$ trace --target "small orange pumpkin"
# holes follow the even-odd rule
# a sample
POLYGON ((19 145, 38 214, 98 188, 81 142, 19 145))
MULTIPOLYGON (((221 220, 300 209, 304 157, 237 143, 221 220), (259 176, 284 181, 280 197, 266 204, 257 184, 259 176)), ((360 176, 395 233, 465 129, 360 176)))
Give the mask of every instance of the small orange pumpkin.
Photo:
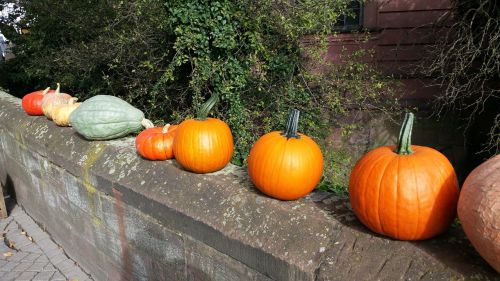
POLYGON ((163 127, 153 127, 147 128, 140 133, 136 138, 135 142, 137 151, 140 155, 146 159, 151 160, 165 160, 174 158, 173 147, 173 143, 176 132, 178 125, 172 125, 168 124, 163 127))
POLYGON ((458 214, 463 230, 474 247, 479 253, 496 271, 500 273, 500 154, 486 161, 474 169, 467 177, 463 185, 458 203, 458 214))
POLYGON ((309 137, 303 134, 297 132, 299 116, 300 112, 294 108, 290 114, 286 130, 282 132, 274 131, 266 134, 257 140, 250 152, 248 159, 248 172, 251 179, 255 186, 262 192, 272 197, 282 200, 294 200, 304 196, 312 191, 320 181, 323 171, 323 158, 322 153, 318 145, 309 137))
POLYGON ((234 148, 232 135, 229 126, 224 122, 215 118, 207 118, 208 114, 211 109, 218 101, 218 95, 214 94, 198 111, 196 119, 187 119, 180 123, 174 140, 173 150, 176 159, 183 168, 194 173, 207 173, 214 172, 223 168, 228 164, 232 157, 234 148))
POLYGON ((353 211, 362 223, 374 232, 398 239, 405 240, 421 240, 430 238, 443 232, 451 225, 456 215, 456 209, 459 192, 457 177, 451 164, 445 156, 436 150, 423 146, 411 145, 411 134, 414 117, 412 113, 407 113, 399 137, 397 146, 383 146, 370 151, 357 162, 351 173, 349 184, 349 196, 353 211))

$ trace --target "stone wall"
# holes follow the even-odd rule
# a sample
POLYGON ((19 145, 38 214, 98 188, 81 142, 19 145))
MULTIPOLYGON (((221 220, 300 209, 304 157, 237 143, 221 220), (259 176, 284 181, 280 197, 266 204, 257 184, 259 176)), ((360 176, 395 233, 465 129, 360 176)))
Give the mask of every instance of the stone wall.
POLYGON ((319 192, 297 201, 283 202, 266 197, 253 188, 244 170, 230 165, 220 172, 204 175, 192 174, 183 170, 173 161, 158 162, 143 160, 135 153, 133 137, 112 141, 85 141, 71 128, 59 128, 45 118, 26 116, 20 105, 20 100, 0 91, 0 180, 3 186, 15 193, 17 202, 62 245, 66 252, 97 280, 368 280, 372 279, 393 280, 405 279, 460 280, 474 277, 493 280, 496 275, 470 246, 460 229, 455 228, 438 238, 423 242, 400 242, 374 235, 359 224, 350 210, 347 198, 319 192))

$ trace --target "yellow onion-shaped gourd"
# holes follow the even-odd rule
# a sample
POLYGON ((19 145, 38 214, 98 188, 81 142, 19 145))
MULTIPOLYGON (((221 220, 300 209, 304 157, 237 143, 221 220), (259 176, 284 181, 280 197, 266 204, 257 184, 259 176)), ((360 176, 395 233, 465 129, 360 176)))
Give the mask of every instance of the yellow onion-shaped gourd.
POLYGON ((44 115, 50 120, 52 120, 52 112, 54 108, 55 107, 62 104, 68 104, 71 98, 72 98, 69 94, 65 93, 60 93, 60 85, 61 84, 57 83, 57 88, 55 94, 45 95, 44 96, 42 100, 42 110, 44 115))
POLYGON ((52 118, 55 124, 59 126, 71 126, 69 121, 69 117, 72 112, 77 108, 79 107, 81 103, 77 103, 75 102, 79 99, 75 97, 74 97, 70 99, 68 104, 62 104, 55 106, 54 107, 52 111, 52 118))

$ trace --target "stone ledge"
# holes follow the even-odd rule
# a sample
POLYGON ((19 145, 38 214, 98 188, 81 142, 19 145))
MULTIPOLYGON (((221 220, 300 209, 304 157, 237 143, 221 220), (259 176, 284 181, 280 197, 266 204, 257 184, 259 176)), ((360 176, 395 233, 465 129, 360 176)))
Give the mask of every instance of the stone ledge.
MULTIPOLYGON (((145 247, 148 241, 134 240, 133 226, 140 226, 151 218, 170 234, 166 237, 180 236, 187 255, 183 258, 219 265, 230 258, 235 260, 234 268, 249 280, 264 280, 265 276, 275 280, 333 280, 385 278, 411 278, 421 276, 440 280, 478 276, 494 279, 494 272, 478 257, 463 236, 458 238, 461 246, 469 255, 459 257, 431 254, 445 243, 445 249, 453 249, 457 246, 446 242, 457 235, 451 232, 429 242, 412 243, 396 241, 372 235, 359 225, 350 211, 346 199, 318 192, 298 201, 284 202, 268 198, 254 189, 242 169, 231 165, 216 173, 203 175, 192 174, 181 169, 174 160, 158 162, 144 160, 135 153, 133 137, 110 141, 87 142, 71 129, 58 127, 43 117, 27 116, 20 106, 20 100, 0 91, 0 144, 3 150, 0 154, 0 176, 3 184, 8 176, 29 177, 14 187, 20 198, 29 198, 29 189, 37 189, 36 183, 42 179, 55 188, 52 192, 64 203, 105 226, 107 235, 120 235, 120 221, 127 226, 126 243, 135 248, 145 247), (207 253, 219 252, 221 256, 215 259, 189 253, 190 249, 207 253), (24 176, 11 170, 10 160, 27 170, 24 176), (117 214, 117 204, 124 204, 125 215, 117 214), (143 214, 134 218, 133 213, 143 214), (385 259, 379 259, 384 255, 390 255, 385 259)), ((221 278, 202 268, 197 271, 185 271, 185 279, 192 279, 201 271, 206 279, 221 278)), ((119 260, 124 251, 123 243, 117 251, 117 257, 104 257, 106 248, 97 254, 104 260, 110 258, 121 267, 127 269, 119 260)), ((28 212, 36 210, 34 198, 18 203, 24 206, 28 212)), ((38 218, 48 222, 61 206, 56 205, 51 209, 47 208, 47 216, 38 218)), ((83 229, 90 235, 97 236, 101 228, 83 229)), ((82 243, 93 243, 82 236, 82 243)), ((62 232, 57 229, 46 229, 50 232, 62 232)), ((85 262, 91 266, 92 259, 85 262)), ((46 195, 50 191, 40 191, 46 195)), ((160 239, 165 234, 157 234, 160 239)))

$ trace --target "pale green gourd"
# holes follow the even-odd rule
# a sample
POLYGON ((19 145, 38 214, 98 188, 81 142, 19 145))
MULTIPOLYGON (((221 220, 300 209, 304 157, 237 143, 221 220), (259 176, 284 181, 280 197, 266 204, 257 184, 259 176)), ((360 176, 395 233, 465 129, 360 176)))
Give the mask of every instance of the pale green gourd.
POLYGON ((122 137, 134 132, 140 131, 144 127, 153 127, 152 122, 144 118, 144 113, 123 100, 117 97, 106 95, 97 95, 85 101, 76 109, 70 114, 70 123, 76 131, 87 139, 92 140, 108 140, 122 137))

